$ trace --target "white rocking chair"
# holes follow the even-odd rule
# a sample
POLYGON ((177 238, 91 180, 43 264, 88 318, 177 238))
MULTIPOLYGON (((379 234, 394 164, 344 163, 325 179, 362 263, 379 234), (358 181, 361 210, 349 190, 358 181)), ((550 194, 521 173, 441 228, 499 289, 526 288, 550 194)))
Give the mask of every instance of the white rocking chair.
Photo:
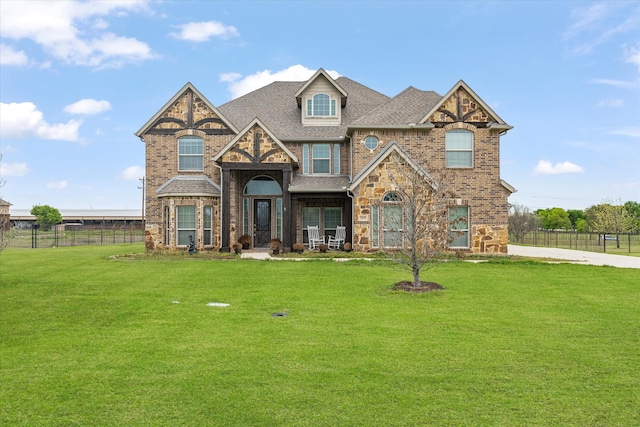
POLYGON ((325 244, 325 236, 319 236, 319 230, 318 226, 308 226, 308 241, 309 249, 315 249, 321 244, 325 244))
POLYGON ((344 244, 345 240, 346 230, 346 226, 337 226, 335 236, 329 236, 327 246, 331 249, 337 250, 341 248, 339 247, 344 244))

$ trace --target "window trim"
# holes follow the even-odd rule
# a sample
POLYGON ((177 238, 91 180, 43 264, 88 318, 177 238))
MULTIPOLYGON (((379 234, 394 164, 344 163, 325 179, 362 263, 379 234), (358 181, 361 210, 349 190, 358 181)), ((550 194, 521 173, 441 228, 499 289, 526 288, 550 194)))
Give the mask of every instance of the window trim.
POLYGON ((381 224, 378 228, 382 231, 382 247, 392 249, 402 248, 404 245, 404 234, 405 228, 404 219, 404 209, 402 197, 397 193, 393 191, 389 191, 384 194, 382 200, 382 214, 379 218, 382 220, 381 224), (396 208, 399 213, 400 226, 396 231, 392 228, 388 228, 386 223, 387 221, 392 222, 390 215, 386 212, 391 211, 391 208, 396 208), (386 233, 399 233, 401 241, 394 245, 388 245, 387 242, 386 233))
POLYGON ((303 155, 302 173, 305 175, 339 175, 341 169, 340 158, 341 144, 337 143, 318 142, 316 143, 304 143, 302 149, 303 155), (319 157, 315 158, 313 154, 314 153, 313 146, 324 145, 330 146, 328 151, 329 157, 319 157), (314 160, 319 160, 328 161, 328 172, 314 172, 314 160))
POLYGON ((204 139, 200 137, 196 136, 188 135, 190 136, 185 136, 178 139, 178 171, 185 172, 200 172, 204 171, 204 139), (197 154, 189 153, 181 153, 182 147, 182 142, 186 142, 187 140, 194 141, 199 140, 202 153, 197 154), (201 168, 183 168, 181 160, 184 159, 188 159, 189 158, 200 158, 201 162, 201 168))
POLYGON ((449 245, 450 249, 469 249, 470 245, 470 209, 468 205, 461 205, 459 206, 452 206, 448 208, 449 228, 452 234, 460 232, 464 232, 463 236, 467 238, 466 239, 466 245, 453 245, 453 242, 462 236, 455 236, 449 245), (466 208, 466 216, 456 216, 455 218, 451 217, 454 210, 457 212, 458 208, 466 208), (457 220, 457 218, 466 218, 466 228, 461 228, 456 224, 452 224, 453 221, 457 220))
POLYGON ((197 242, 197 207, 194 205, 178 205, 175 207, 176 223, 176 246, 180 247, 184 247, 188 246, 188 243, 180 243, 181 232, 191 232, 192 237, 193 235, 194 242, 197 242), (189 208, 193 209, 193 228, 181 227, 181 216, 182 216, 180 212, 181 208, 189 208))
MULTIPOLYGON (((324 92, 320 92, 310 96, 307 100, 306 105, 306 112, 305 116, 309 118, 334 118, 338 116, 336 99, 329 94, 324 92), (329 100, 326 107, 328 114, 317 114, 317 110, 319 110, 321 105, 320 97, 329 100)), ((324 111, 324 105, 322 105, 324 111)))
POLYGON ((203 246, 213 246, 213 225, 214 219, 213 217, 214 213, 212 205, 205 205, 203 209, 203 221, 202 219, 203 227, 203 246))
POLYGON ((452 129, 447 131, 445 135, 445 164, 447 168, 456 169, 467 169, 474 168, 474 142, 475 137, 474 132, 464 129, 452 129), (448 136, 452 134, 466 134, 470 135, 470 148, 448 148, 449 143, 448 136), (449 165, 449 153, 460 153, 462 152, 470 154, 470 165, 449 165))
POLYGON ((378 148, 379 146, 379 139, 377 136, 373 135, 368 135, 363 141, 363 143, 366 149, 372 151, 378 148), (371 147, 368 145, 368 141, 370 141, 371 140, 375 140, 375 146, 371 147))

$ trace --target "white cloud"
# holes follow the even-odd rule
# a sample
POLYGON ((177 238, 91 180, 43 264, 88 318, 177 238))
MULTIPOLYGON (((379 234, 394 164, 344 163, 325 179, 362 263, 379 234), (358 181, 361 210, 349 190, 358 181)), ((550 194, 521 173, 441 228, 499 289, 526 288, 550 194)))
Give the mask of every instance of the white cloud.
POLYGON ((61 180, 63 181, 55 181, 47 183, 47 188, 54 189, 63 189, 67 187, 68 186, 68 182, 65 180, 61 180))
POLYGON ((624 100, 620 99, 612 98, 601 99, 597 104, 597 107, 610 108, 615 108, 622 107, 624 104, 624 100))
POLYGON ((635 85, 637 85, 637 83, 633 83, 625 81, 618 80, 612 79, 596 78, 589 80, 589 83, 596 84, 601 84, 622 88, 626 88, 631 87, 635 85))
MULTIPOLYGON (((260 71, 243 78, 241 74, 233 73, 225 73, 220 75, 220 81, 229 83, 229 90, 233 99, 239 97, 259 88, 263 87, 275 81, 304 81, 309 79, 317 70, 312 70, 298 64, 279 71, 273 72, 269 70, 260 71)), ((341 75, 336 71, 325 70, 333 79, 337 78, 341 75)))
POLYGON ((631 46, 625 48, 626 62, 629 63, 633 64, 638 67, 639 72, 640 70, 640 43, 637 43, 636 47, 631 46))
POLYGON ((570 16, 571 23, 563 35, 564 40, 574 39, 577 44, 572 50, 572 54, 583 55, 591 53, 595 48, 608 42, 616 35, 637 31, 640 21, 640 8, 632 2, 599 2, 577 7, 572 10, 570 16))
POLYGON ((133 181, 138 180, 143 177, 144 177, 145 173, 144 169, 140 166, 136 165, 137 166, 131 166, 122 171, 120 175, 121 178, 126 180, 133 181))
POLYGON ((146 8, 147 1, 97 1, 91 2, 69 1, 2 1, 0 5, 0 33, 2 37, 16 40, 25 39, 31 40, 42 47, 45 52, 54 57, 71 64, 100 68, 121 66, 125 63, 142 61, 156 57, 147 44, 136 39, 123 37, 110 33, 101 32, 109 25, 103 17, 110 15, 142 10, 146 8))
POLYGON ((0 163, 0 176, 4 177, 7 176, 25 176, 28 172, 28 168, 27 163, 0 163))
POLYGON ((16 51, 10 46, 4 44, 0 44, 0 65, 19 66, 24 66, 28 64, 28 58, 24 51, 16 51))
POLYGON ((633 137, 640 138, 640 127, 625 127, 627 128, 622 128, 611 131, 610 134, 621 135, 633 137))
POLYGON ((560 162, 554 165, 550 162, 545 160, 540 160, 534 169, 534 174, 554 174, 577 173, 584 172, 584 168, 568 161, 560 162))
POLYGON ((43 113, 37 109, 36 105, 30 102, 24 102, 22 103, 0 103, 0 137, 5 138, 21 138, 31 136, 35 136, 39 138, 46 139, 73 141, 79 141, 78 131, 82 122, 81 120, 70 120, 66 123, 49 124, 44 119, 43 113))
POLYGON ((105 100, 100 101, 92 99, 83 99, 71 104, 64 107, 64 111, 71 114, 86 115, 92 115, 107 111, 111 109, 111 106, 109 102, 105 100))
POLYGON ((206 22, 193 22, 177 26, 181 31, 178 33, 170 33, 170 35, 180 40, 183 40, 195 42, 204 42, 208 41, 213 37, 218 37, 225 40, 231 37, 239 36, 239 33, 234 26, 229 26, 217 21, 208 21, 206 22))

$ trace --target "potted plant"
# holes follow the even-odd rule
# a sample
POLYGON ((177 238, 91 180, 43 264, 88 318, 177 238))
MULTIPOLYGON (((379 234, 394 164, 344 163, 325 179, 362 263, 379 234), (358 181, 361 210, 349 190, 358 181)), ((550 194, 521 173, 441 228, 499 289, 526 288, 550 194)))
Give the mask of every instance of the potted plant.
POLYGON ((273 256, 274 255, 278 255, 279 253, 282 249, 282 242, 281 240, 276 238, 277 239, 271 239, 269 243, 269 248, 271 251, 273 256))
POLYGON ((300 243, 295 243, 292 247, 293 252, 300 254, 304 252, 304 244, 300 243))
POLYGON ((243 245, 240 243, 234 243, 232 246, 235 253, 236 254, 241 254, 242 252, 243 245))
POLYGON ((318 246, 320 253, 326 253, 328 249, 328 245, 324 244, 321 244, 318 246))
POLYGON ((247 235, 242 235, 238 240, 238 242, 242 245, 242 249, 249 249, 251 244, 251 236, 247 235))

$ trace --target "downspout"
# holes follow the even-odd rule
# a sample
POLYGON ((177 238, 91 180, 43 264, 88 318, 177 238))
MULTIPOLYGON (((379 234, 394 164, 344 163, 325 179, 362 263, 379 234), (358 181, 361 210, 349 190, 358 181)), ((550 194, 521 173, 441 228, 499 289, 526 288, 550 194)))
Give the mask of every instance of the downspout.
MULTIPOLYGON (((347 188, 346 191, 347 196, 351 199, 351 208, 352 212, 351 217, 351 240, 350 240, 352 247, 352 251, 354 248, 354 240, 353 242, 354 236, 355 223, 354 212, 355 214, 354 197, 352 193, 351 195, 349 188, 347 188)), ((352 139, 349 135, 345 133, 345 137, 349 140, 350 155, 350 159, 349 182, 351 184, 353 177, 353 150, 354 150, 353 146, 352 139)))
POLYGON ((355 214, 354 198, 353 193, 352 195, 350 191, 347 187, 346 192, 347 196, 352 200, 351 206, 352 210, 351 220, 352 224, 350 228, 351 228, 351 239, 350 241, 352 246, 352 250, 354 250, 354 235, 355 223, 354 212, 355 214))

